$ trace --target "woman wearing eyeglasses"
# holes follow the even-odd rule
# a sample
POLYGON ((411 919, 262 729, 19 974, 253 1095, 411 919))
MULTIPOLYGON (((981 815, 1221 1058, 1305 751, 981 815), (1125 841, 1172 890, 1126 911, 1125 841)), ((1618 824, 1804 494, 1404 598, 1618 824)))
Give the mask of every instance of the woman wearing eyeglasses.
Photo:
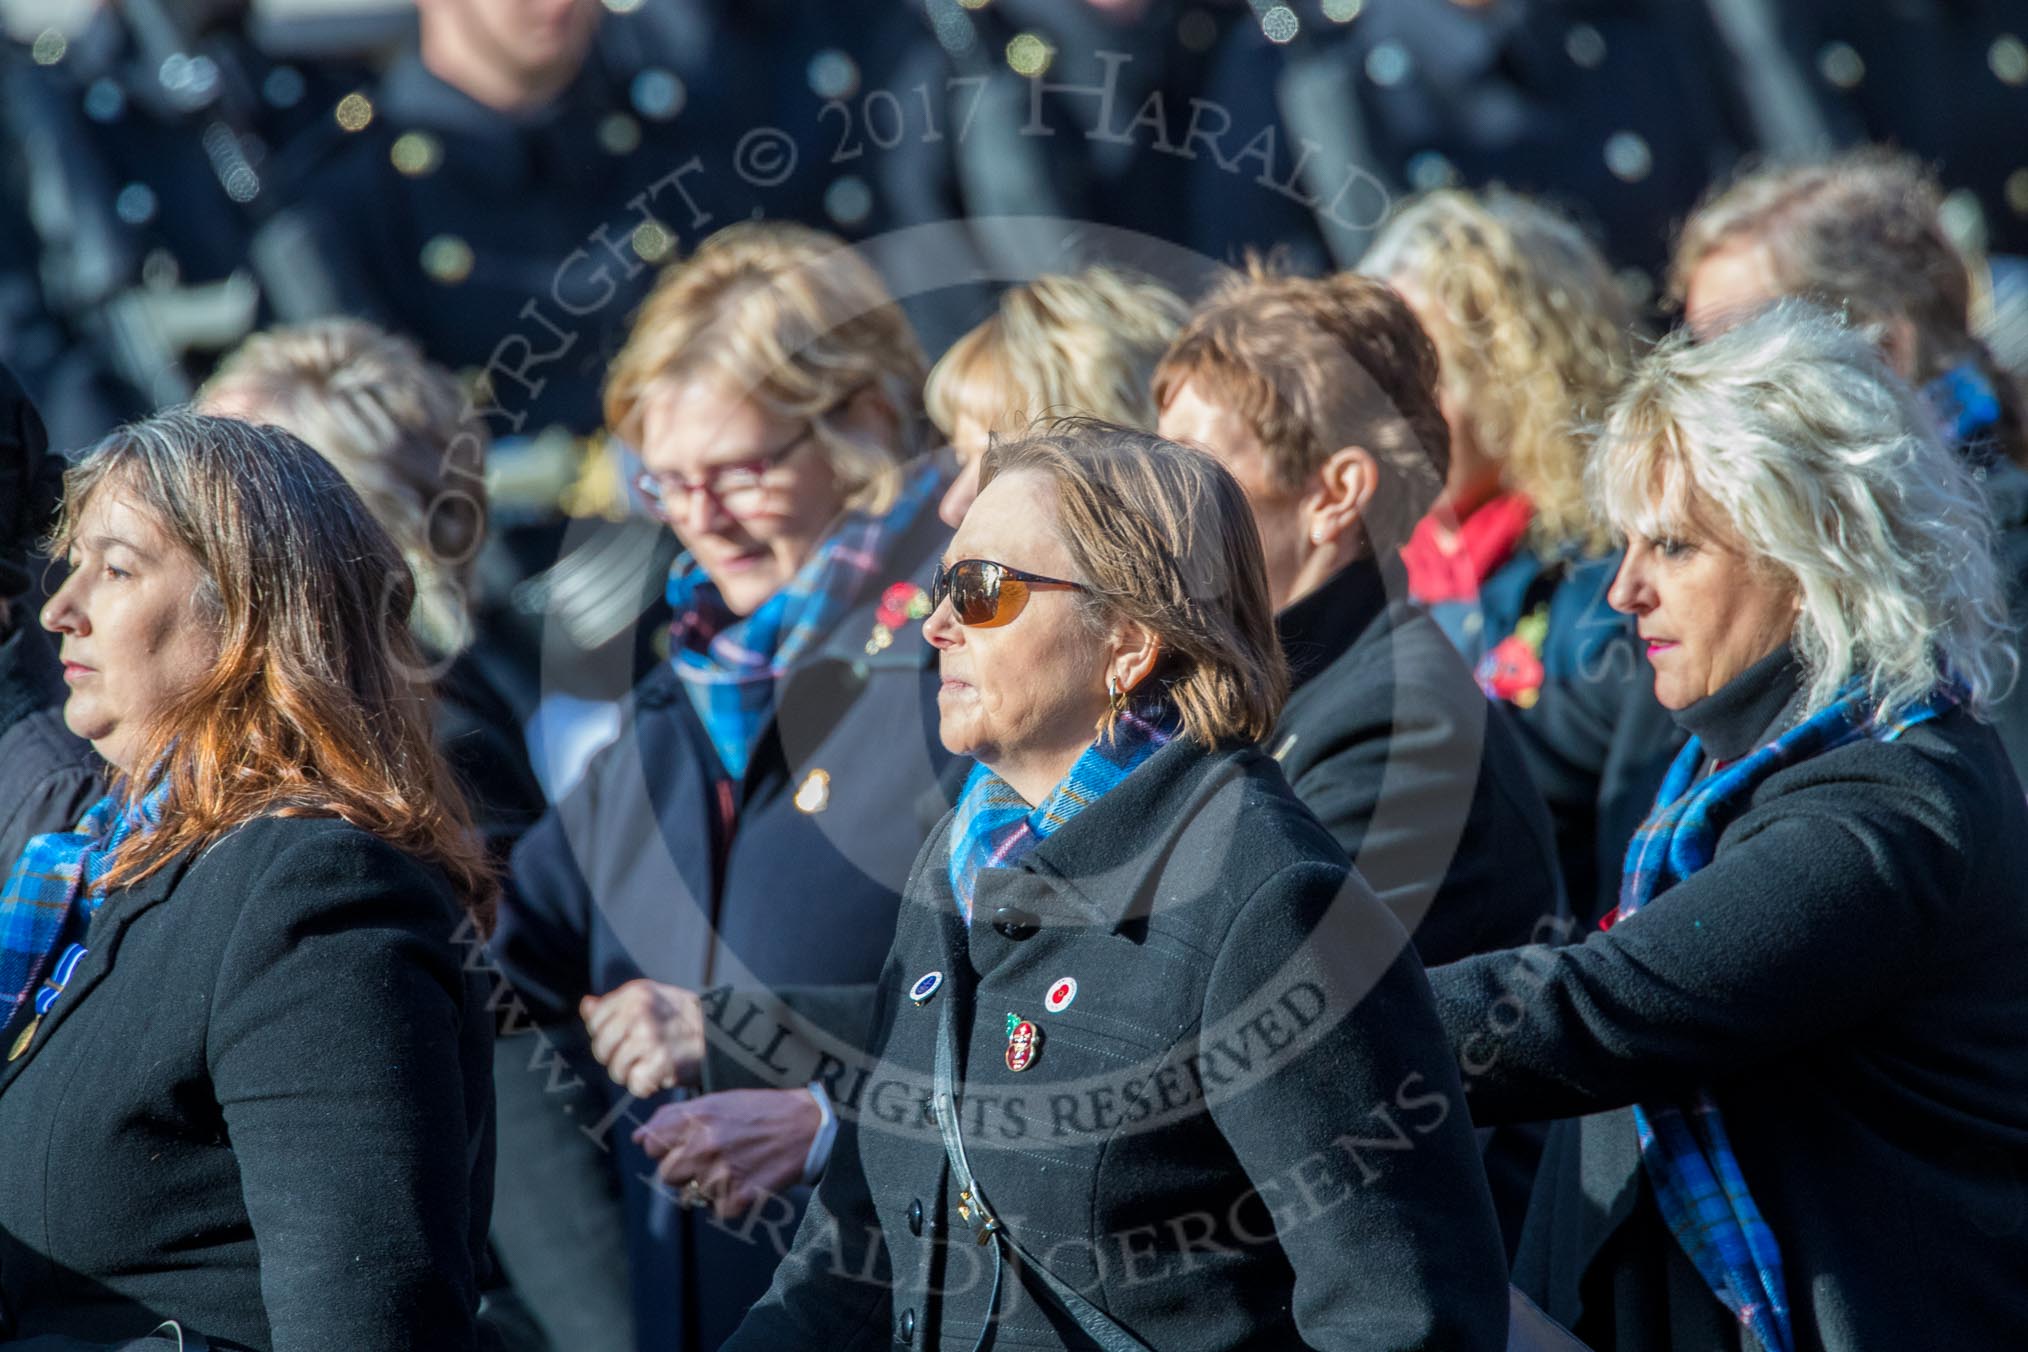
POLYGON ((629 1217, 639 1342, 660 1347, 716 1347, 763 1289, 793 1230, 801 1186, 821 1172, 869 1018, 863 992, 881 970, 908 865, 941 807, 937 775, 951 760, 935 738, 933 653, 919 633, 936 551, 948 535, 935 513, 947 477, 925 457, 921 350, 900 311, 869 266, 833 236, 772 222, 724 230, 660 279, 607 379, 607 423, 638 449, 645 468, 637 487, 685 548, 667 584, 674 615, 670 659, 637 687, 623 734, 593 762, 582 783, 515 850, 494 954, 536 1023, 583 1020, 613 1099, 604 1122, 584 1125, 614 1150, 629 1217), (792 987, 852 988, 863 993, 810 1024, 772 997, 792 987), (671 1103, 675 1088, 708 1092, 671 1103))
POLYGON ((727 1347, 743 1352, 873 1347, 1185 1349, 1490 1349, 1505 1346, 1504 1256, 1455 1069, 1448 1064, 1426 982, 1406 936, 1257 744, 1275 722, 1287 689, 1254 517, 1237 482, 1206 454, 1107 423, 1075 422, 985 452, 979 497, 946 552, 924 633, 938 651, 940 734, 950 751, 977 759, 957 803, 917 858, 880 993, 877 1049, 852 1146, 835 1157, 775 1286, 727 1347))

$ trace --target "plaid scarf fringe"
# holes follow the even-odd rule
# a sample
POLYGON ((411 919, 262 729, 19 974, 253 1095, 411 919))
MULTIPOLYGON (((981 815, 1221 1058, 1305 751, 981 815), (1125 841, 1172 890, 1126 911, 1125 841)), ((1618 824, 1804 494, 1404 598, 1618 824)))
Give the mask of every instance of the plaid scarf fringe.
POLYGON ((23 1013, 46 1013, 86 950, 82 942, 107 893, 103 883, 126 840, 159 826, 168 790, 167 780, 139 801, 127 802, 110 793, 87 810, 74 831, 44 833, 28 840, 0 892, 0 1030, 10 1041, 23 1013))
MULTIPOLYGON (((1769 1352, 1792 1352, 1794 1342, 1779 1244, 1750 1193, 1717 1106, 1706 1089, 1700 1087, 1687 1102, 1635 1105, 1634 1115, 1641 1156, 1666 1224, 1712 1291, 1769 1352)), ((1923 700, 1891 714, 1873 707, 1856 680, 1823 710, 1699 783, 1694 782, 1705 752, 1693 737, 1671 765, 1651 815, 1630 841, 1617 920, 1625 920, 1666 889, 1709 864, 1724 826, 1746 805, 1755 787, 1783 768, 1864 738, 1888 742, 1962 702, 1960 690, 1942 687, 1923 700)))

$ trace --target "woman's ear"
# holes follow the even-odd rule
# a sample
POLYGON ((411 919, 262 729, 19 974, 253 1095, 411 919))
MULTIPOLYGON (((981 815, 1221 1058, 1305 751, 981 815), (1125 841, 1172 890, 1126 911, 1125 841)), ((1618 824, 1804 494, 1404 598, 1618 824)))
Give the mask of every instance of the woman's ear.
POLYGON ((1896 315, 1886 321, 1882 328, 1879 345, 1882 354, 1892 368, 1905 380, 1913 381, 1919 357, 1917 332, 1912 321, 1905 316, 1896 315))
POLYGON ((1359 525, 1377 490, 1379 475, 1377 460, 1363 447, 1347 446, 1330 455, 1319 470, 1309 497, 1309 520, 1310 540, 1313 545, 1324 545, 1347 535, 1359 525))
POLYGON ((1159 662, 1161 654, 1161 642, 1151 629, 1137 622, 1123 621, 1115 625, 1111 638, 1112 655, 1107 666, 1107 676, 1117 680, 1122 691, 1134 692, 1151 676, 1159 662))

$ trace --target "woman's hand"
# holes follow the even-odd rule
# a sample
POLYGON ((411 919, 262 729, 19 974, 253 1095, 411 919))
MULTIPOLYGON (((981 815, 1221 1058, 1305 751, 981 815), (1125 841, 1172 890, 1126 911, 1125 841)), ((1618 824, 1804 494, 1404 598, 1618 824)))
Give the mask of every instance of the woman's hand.
POLYGON ((721 1220, 730 1220, 801 1182, 811 1146, 822 1123, 822 1113, 808 1088, 732 1090, 665 1105, 632 1137, 657 1163, 657 1174, 663 1184, 708 1202, 721 1220))
POLYGON ((659 1091, 697 1084, 705 1056, 704 1019, 697 993, 641 978, 627 982, 604 996, 582 998, 578 1008, 590 1036, 593 1055, 615 1081, 636 1097, 646 1098, 659 1091))

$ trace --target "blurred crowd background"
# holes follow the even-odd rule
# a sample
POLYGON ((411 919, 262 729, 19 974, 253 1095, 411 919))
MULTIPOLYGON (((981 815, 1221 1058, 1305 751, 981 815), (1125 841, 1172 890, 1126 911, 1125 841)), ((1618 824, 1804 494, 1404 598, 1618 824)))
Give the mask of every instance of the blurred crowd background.
POLYGON ((599 435, 599 381, 656 269, 723 224, 752 216, 795 219, 867 242, 934 356, 989 312, 999 284, 1103 260, 1136 263, 1185 291, 1248 247, 1277 250, 1300 271, 1354 264, 1393 200, 1440 185, 1498 183, 1553 199, 1596 232, 1635 303, 1668 321, 1659 275, 1676 225, 1705 190, 1744 161, 1888 141, 1931 162, 1947 187, 1949 227, 1979 273, 1981 323, 2004 364, 2028 365, 2028 303, 2008 255, 2028 251, 2028 11, 2006 0, 1252 0, 123 0, 6 0, 0 97, 0 360, 18 371, 62 447, 82 447, 122 420, 189 399, 222 355, 258 328, 342 313, 403 331, 465 380, 496 444, 489 465, 494 527, 480 571, 495 680, 530 718, 545 696, 594 709, 632 684, 656 574, 668 534, 629 514, 626 452, 599 435))
MULTIPOLYGON (((2028 0, 470 0, 0 0, 0 362, 18 374, 62 450, 82 449, 122 422, 236 385, 219 365, 255 332, 338 315, 372 320, 454 373, 490 444, 475 583, 469 674, 488 727, 525 731, 538 785, 488 786, 538 818, 620 726, 622 700, 670 643, 664 586, 680 545, 641 499, 639 458, 606 428, 601 388, 659 271, 729 224, 756 218, 805 223, 863 246, 934 360, 991 315, 1007 284, 1114 263, 1151 276, 1195 304, 1221 269, 1263 252, 1302 275, 1371 263, 1392 206, 1441 186, 1503 186, 1555 204, 1599 243, 1644 334, 1682 321, 1665 274, 1683 219, 1744 166, 1884 143, 1910 153, 1941 181, 1944 226, 1971 269, 1973 324, 2002 368, 2028 374, 2028 0)), ((503 1223, 528 1220, 532 1189, 501 1188, 503 1223)), ((1572 900, 1615 887, 1564 860, 1572 900)), ((608 1230, 577 1257, 617 1265, 619 1237, 608 1230)), ((1631 820, 1600 835, 1622 843, 1653 798, 1639 792, 1631 820)), ((677 1294, 698 1345, 696 1289, 677 1294)))

